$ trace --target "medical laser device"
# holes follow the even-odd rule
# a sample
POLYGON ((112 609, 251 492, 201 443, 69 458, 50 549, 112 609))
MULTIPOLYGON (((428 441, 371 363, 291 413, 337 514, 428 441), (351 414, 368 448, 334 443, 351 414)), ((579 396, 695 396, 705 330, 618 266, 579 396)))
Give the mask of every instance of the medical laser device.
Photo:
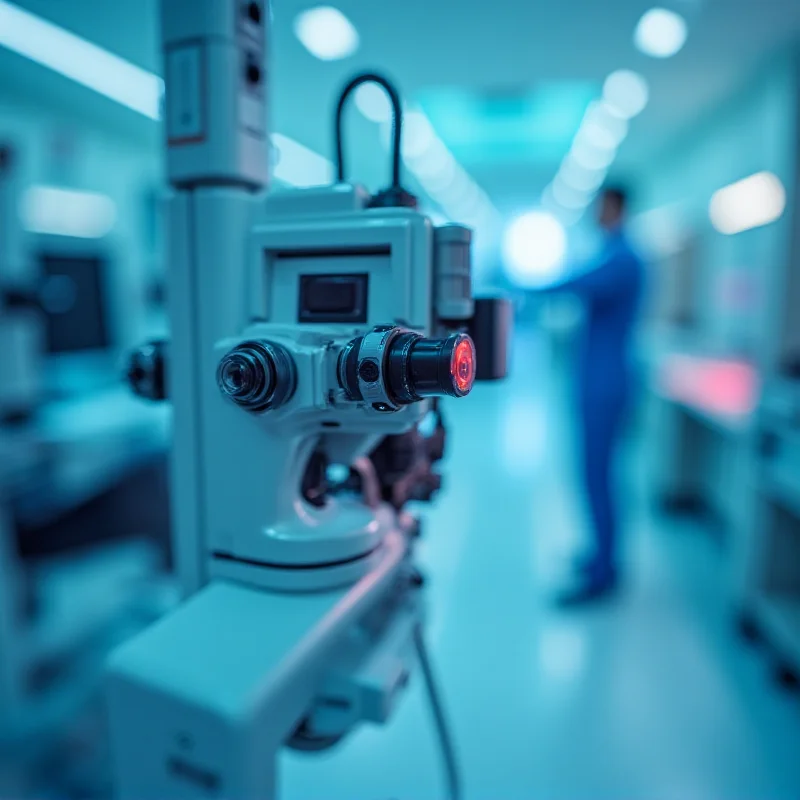
POLYGON ((215 797, 269 800, 277 796, 276 753, 285 745, 308 750, 328 748, 363 721, 386 722, 416 661, 420 660, 443 750, 451 797, 460 796, 455 755, 422 637, 421 577, 411 557, 417 524, 404 507, 409 499, 430 497, 439 484, 430 466, 442 455, 443 429, 435 398, 468 396, 479 368, 470 326, 493 343, 481 377, 502 377, 508 307, 501 301, 473 301, 470 278, 470 230, 458 225, 433 226, 401 184, 402 104, 393 86, 379 75, 359 75, 344 88, 336 113, 338 180, 333 186, 266 193, 269 159, 265 57, 270 11, 266 3, 235 0, 168 0, 163 4, 168 178, 174 190, 168 202, 170 342, 149 344, 133 355, 128 376, 139 393, 174 405, 173 505, 175 557, 186 598, 179 608, 119 650, 110 662, 108 688, 117 793, 123 799, 215 797), (342 134, 343 109, 352 92, 365 81, 377 82, 389 93, 394 113, 392 184, 375 196, 345 180, 342 134), (433 411, 435 435, 423 437, 418 426, 433 411))

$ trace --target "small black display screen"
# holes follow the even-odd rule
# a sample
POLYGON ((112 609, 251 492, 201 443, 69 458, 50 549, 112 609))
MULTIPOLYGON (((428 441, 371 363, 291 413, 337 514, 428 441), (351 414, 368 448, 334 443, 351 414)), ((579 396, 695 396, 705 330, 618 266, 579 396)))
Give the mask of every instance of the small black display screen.
POLYGON ((321 322, 344 323, 365 323, 367 319, 367 307, 368 273, 351 273, 349 274, 328 274, 300 275, 300 293, 298 319, 299 323, 317 323, 321 322))
POLYGON ((42 286, 40 292, 40 303, 46 314, 46 331, 47 351, 52 354, 67 353, 108 348, 111 344, 105 302, 104 281, 106 264, 102 258, 93 255, 77 256, 45 253, 39 257, 42 270, 42 286))

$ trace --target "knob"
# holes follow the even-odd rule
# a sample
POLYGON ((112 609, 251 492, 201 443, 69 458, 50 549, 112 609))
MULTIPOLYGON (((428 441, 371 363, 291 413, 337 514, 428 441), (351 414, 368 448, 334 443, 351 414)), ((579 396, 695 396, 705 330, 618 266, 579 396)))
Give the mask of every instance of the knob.
POLYGON ((294 362, 286 349, 273 343, 261 341, 253 341, 240 344, 221 358, 217 371, 217 382, 222 394, 238 405, 250 411, 257 412, 278 408, 289 400, 295 391, 296 383, 296 372, 294 362))
POLYGON ((166 365, 168 342, 161 340, 156 340, 147 343, 136 350, 130 356, 126 370, 126 378, 133 392, 138 396, 148 400, 159 401, 167 399, 166 372, 166 365))

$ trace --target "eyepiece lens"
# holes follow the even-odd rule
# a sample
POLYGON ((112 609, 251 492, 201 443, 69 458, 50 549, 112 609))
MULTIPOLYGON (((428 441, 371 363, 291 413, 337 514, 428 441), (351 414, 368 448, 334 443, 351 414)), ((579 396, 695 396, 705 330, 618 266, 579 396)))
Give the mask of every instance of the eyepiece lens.
POLYGON ((220 378, 223 385, 223 390, 232 397, 240 397, 250 394, 256 387, 257 379, 253 364, 240 355, 235 355, 222 365, 220 378))
POLYGON ((459 393, 464 394, 468 393, 471 389, 474 382, 476 369, 476 360, 474 347, 470 339, 463 337, 456 345, 453 352, 450 371, 456 387, 459 393))
POLYGON ((462 398, 471 391, 476 375, 476 359, 474 345, 467 334, 459 334, 443 339, 430 339, 411 334, 404 336, 398 336, 392 344, 389 356, 389 386, 400 403, 412 402, 425 397, 448 395, 462 398))
POLYGON ((290 355, 281 345, 263 341, 254 341, 241 344, 225 355, 219 363, 217 374, 218 385, 221 392, 237 404, 253 411, 259 411, 278 407, 287 401, 293 394, 296 384, 296 371, 290 355))

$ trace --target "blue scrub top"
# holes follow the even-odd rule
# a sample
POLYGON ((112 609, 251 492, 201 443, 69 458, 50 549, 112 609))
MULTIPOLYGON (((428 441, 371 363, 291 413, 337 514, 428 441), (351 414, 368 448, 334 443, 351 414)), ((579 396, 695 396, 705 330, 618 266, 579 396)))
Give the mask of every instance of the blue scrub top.
POLYGON ((604 243, 595 259, 586 270, 548 288, 548 291, 572 292, 582 299, 585 310, 585 320, 578 362, 579 391, 584 402, 625 401, 633 378, 632 343, 644 288, 645 271, 643 262, 630 243, 624 231, 620 228, 607 234, 604 243))

